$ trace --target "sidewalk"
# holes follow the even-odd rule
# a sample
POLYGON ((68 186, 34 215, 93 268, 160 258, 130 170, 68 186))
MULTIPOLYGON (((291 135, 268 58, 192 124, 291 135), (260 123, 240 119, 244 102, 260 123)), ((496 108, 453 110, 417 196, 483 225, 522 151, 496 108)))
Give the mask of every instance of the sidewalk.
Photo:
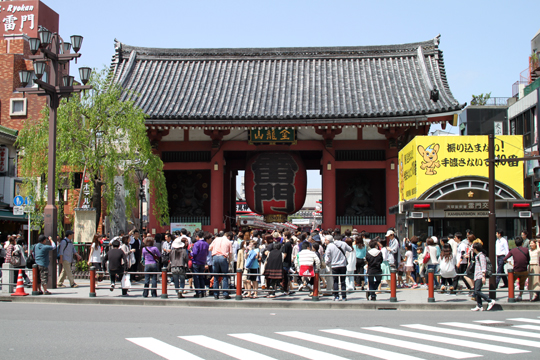
MULTIPOLYGON (((161 290, 158 291, 158 298, 142 297, 143 281, 134 282, 128 297, 121 296, 121 289, 115 289, 112 293, 109 289, 110 283, 106 280, 97 284, 96 297, 89 297, 90 287, 89 281, 78 279, 78 288, 65 288, 51 289, 52 295, 25 296, 19 297, 1 295, 0 301, 79 304, 139 305, 193 307, 223 307, 238 308, 242 307, 259 308, 293 308, 314 309, 319 308, 330 309, 388 310, 469 310, 477 304, 465 293, 454 296, 443 294, 435 293, 435 302, 428 303, 428 289, 397 289, 397 302, 390 302, 390 292, 377 294, 377 301, 367 301, 364 292, 349 293, 346 301, 333 302, 333 296, 320 296, 318 301, 313 301, 309 296, 309 292, 297 292, 289 297, 278 292, 277 297, 272 299, 264 297, 265 293, 261 291, 257 299, 244 298, 240 301, 235 299, 235 289, 229 294, 233 299, 227 300, 221 298, 217 301, 211 296, 200 299, 193 297, 194 291, 188 291, 184 299, 177 299, 175 291, 169 285, 168 294, 168 299, 161 299, 161 290)), ((540 310, 540 302, 529 303, 529 292, 524 292, 524 297, 527 301, 515 303, 508 303, 507 292, 497 293, 497 303, 493 310, 540 310)), ((32 288, 25 288, 26 293, 31 294, 32 288)), ((161 289, 161 283, 157 287, 161 289)))

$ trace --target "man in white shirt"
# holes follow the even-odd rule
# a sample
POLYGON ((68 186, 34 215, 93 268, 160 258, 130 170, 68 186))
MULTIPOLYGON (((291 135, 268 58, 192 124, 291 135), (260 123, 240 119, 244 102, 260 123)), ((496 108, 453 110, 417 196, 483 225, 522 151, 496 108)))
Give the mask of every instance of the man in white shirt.
MULTIPOLYGON (((503 230, 498 229, 496 233, 497 238, 496 243, 497 272, 499 274, 504 273, 504 258, 508 253, 509 251, 507 239, 503 235, 503 230)), ((508 280, 506 276, 502 276, 498 275, 496 279, 495 287, 497 288, 499 283, 502 277, 504 285, 502 288, 508 288, 508 280)))
POLYGON ((399 248, 399 244, 396 238, 393 230, 388 230, 385 237, 386 237, 387 243, 387 248, 389 248, 388 259, 389 265, 392 267, 396 268, 399 264, 399 259, 398 254, 399 248))

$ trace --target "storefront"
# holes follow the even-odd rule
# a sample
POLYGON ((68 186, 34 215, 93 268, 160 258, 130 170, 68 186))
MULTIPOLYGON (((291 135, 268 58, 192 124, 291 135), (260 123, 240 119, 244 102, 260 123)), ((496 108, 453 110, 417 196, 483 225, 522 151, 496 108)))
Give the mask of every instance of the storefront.
MULTIPOLYGON (((400 236, 418 236, 422 241, 431 236, 444 237, 459 231, 464 234, 468 228, 488 246, 488 217, 489 213, 488 196, 487 136, 472 136, 438 137, 420 136, 415 138, 399 152, 399 162, 400 204, 391 210, 396 216, 396 227, 400 236)), ((530 226, 530 200, 524 199, 524 188, 523 163, 510 160, 523 156, 522 136, 496 136, 495 153, 500 159, 510 159, 497 165, 496 170, 496 219, 497 229, 502 229, 509 240, 513 239, 530 226)))

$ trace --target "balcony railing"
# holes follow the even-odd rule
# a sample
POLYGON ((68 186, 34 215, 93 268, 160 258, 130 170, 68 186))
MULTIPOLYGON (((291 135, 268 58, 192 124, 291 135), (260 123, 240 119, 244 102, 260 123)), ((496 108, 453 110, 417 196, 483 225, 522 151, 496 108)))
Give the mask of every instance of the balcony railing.
POLYGON ((486 102, 485 106, 507 106, 508 101, 509 97, 490 97, 486 102))
POLYGON ((386 216, 338 216, 336 220, 338 225, 386 225, 386 216))
POLYGON ((210 217, 208 216, 181 216, 179 217, 170 217, 170 222, 173 223, 201 223, 201 225, 210 225, 210 217))

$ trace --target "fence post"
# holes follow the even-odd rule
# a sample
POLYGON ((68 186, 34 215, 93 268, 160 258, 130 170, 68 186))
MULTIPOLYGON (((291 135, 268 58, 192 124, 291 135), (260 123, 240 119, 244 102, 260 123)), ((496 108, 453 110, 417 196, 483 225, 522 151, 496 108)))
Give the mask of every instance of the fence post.
POLYGON ((435 302, 434 293, 434 270, 435 269, 431 268, 429 269, 428 270, 428 302, 435 302))
POLYGON ((242 278, 243 270, 241 269, 237 269, 236 272, 236 293, 235 300, 242 300, 242 278))
POLYGON ((508 269, 508 302, 510 303, 514 303, 515 301, 514 288, 515 288, 514 273, 514 269, 508 269))
POLYGON ((390 289, 391 293, 390 302, 397 302, 396 291, 397 284, 396 269, 391 267, 390 272, 391 277, 390 282, 390 289))
POLYGON ((93 266, 91 266, 90 269, 90 290, 89 297, 96 297, 95 283, 96 279, 96 268, 93 266))
POLYGON ((319 288, 320 280, 319 269, 315 269, 314 283, 313 288, 313 292, 312 301, 319 301, 319 288))
POLYGON ((36 264, 35 263, 32 267, 32 295, 39 295, 38 284, 38 265, 36 264))
POLYGON ((168 285, 167 276, 167 269, 168 268, 164 267, 162 269, 162 280, 161 278, 162 284, 162 292, 161 297, 162 299, 166 299, 168 298, 167 291, 167 283, 168 285))

